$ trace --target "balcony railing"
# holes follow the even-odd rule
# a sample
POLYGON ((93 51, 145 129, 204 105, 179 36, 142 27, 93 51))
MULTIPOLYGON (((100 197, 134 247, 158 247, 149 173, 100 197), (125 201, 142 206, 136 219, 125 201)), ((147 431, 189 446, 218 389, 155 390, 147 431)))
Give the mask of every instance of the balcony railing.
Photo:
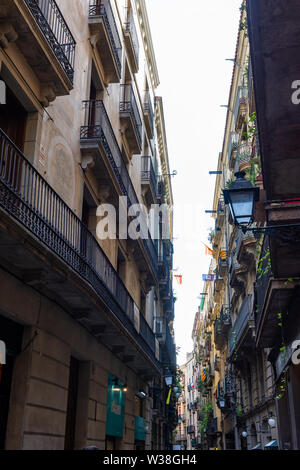
POLYGON ((47 40, 55 55, 65 72, 71 83, 73 83, 74 75, 74 64, 76 43, 66 23, 62 14, 55 1, 56 0, 24 0, 39 27, 47 40))
POLYGON ((251 159, 253 155, 253 149, 251 144, 247 143, 242 143, 238 148, 237 155, 237 159, 236 159, 239 170, 240 172, 251 165, 251 159))
MULTIPOLYGON (((81 133, 80 135, 81 141, 92 140, 96 140, 101 142, 106 153, 106 156, 120 188, 121 193, 128 198, 128 203, 130 206, 134 204, 140 204, 127 169, 123 161, 121 152, 112 127, 104 105, 102 100, 91 100, 84 102, 85 114, 85 125, 81 127, 81 133)), ((149 231, 146 238, 141 238, 145 250, 150 261, 151 266, 157 279, 157 253, 149 231)))
POLYGON ((218 430, 218 419, 216 418, 210 418, 207 423, 206 432, 208 435, 212 435, 217 434, 218 430))
POLYGON ((248 90, 247 86, 239 86, 238 89, 235 107, 234 114, 236 129, 238 125, 239 127, 239 118, 240 110, 241 106, 246 106, 247 102, 248 92, 248 90))
POLYGON ((234 396, 236 391, 235 378, 235 376, 233 372, 229 366, 228 365, 225 371, 225 376, 223 382, 223 389, 224 395, 226 398, 230 398, 234 396))
POLYGON ((157 193, 157 180, 151 156, 143 156, 142 159, 142 164, 141 177, 142 183, 146 181, 148 181, 151 183, 153 192, 156 197, 157 193))
POLYGON ((227 334, 231 326, 231 317, 230 308, 228 307, 223 306, 219 317, 216 318, 214 325, 214 334, 215 342, 217 347, 220 348, 225 344, 227 334))
POLYGON ((260 266, 259 271, 257 275, 256 286, 256 303, 257 303, 255 316, 256 332, 260 325, 264 304, 268 287, 270 280, 273 276, 270 264, 269 247, 269 237, 265 236, 262 249, 261 254, 259 265, 260 266))
POLYGON ((158 178, 157 187, 157 195, 158 199, 161 204, 164 203, 165 199, 165 185, 164 181, 163 176, 160 175, 158 178))
POLYGON ((149 92, 146 92, 144 100, 144 106, 143 104, 144 112, 147 117, 146 124, 148 124, 148 129, 151 137, 153 136, 154 132, 154 114, 152 105, 151 101, 151 97, 149 92))
POLYGON ((169 327, 167 327, 166 330, 166 340, 164 345, 162 345, 162 348, 166 350, 167 354, 167 361, 165 360, 162 362, 169 364, 170 367, 175 368, 176 366, 176 348, 173 337, 172 336, 170 332, 169 327))
POLYGON ((136 64, 138 64, 139 60, 139 44, 137 32, 135 25, 132 8, 128 8, 127 11, 127 20, 125 24, 124 25, 125 33, 128 33, 130 36, 134 52, 136 64))
POLYGON ((187 426, 187 433, 190 434, 195 433, 195 426, 191 425, 193 426, 187 426))
POLYGON ((121 279, 108 259, 97 241, 88 229, 55 192, 0 128, 0 206, 20 223, 66 263, 92 286, 111 311, 118 319, 131 333, 135 334, 134 317, 138 311, 140 323, 140 336, 143 340, 142 345, 151 356, 155 355, 155 335, 142 315, 121 279))
POLYGON ((217 228, 221 228, 223 224, 225 215, 225 205, 223 197, 221 197, 218 202, 217 208, 216 225, 217 228))
POLYGON ((239 140, 239 135, 238 133, 233 131, 230 135, 228 149, 228 160, 230 163, 230 167, 233 168, 234 159, 233 156, 234 151, 237 151, 239 140))
POLYGON ((168 282, 170 278, 170 271, 166 255, 166 252, 163 244, 161 244, 161 250, 158 257, 158 271, 159 281, 164 284, 168 283, 168 282))
POLYGON ((122 46, 116 23, 110 2, 110 0, 90 0, 89 13, 89 17, 99 17, 103 19, 109 36, 111 45, 114 55, 115 60, 120 74, 121 74, 122 58, 122 46))
POLYGON ((229 350, 231 356, 237 347, 248 323, 252 318, 254 321, 253 312, 253 294, 247 294, 244 299, 241 307, 239 311, 238 316, 230 334, 229 345, 229 350))
POLYGON ((142 123, 138 107, 132 85, 130 84, 122 84, 121 87, 120 111, 120 116, 125 116, 130 115, 134 123, 135 130, 137 134, 140 147, 142 143, 142 123))

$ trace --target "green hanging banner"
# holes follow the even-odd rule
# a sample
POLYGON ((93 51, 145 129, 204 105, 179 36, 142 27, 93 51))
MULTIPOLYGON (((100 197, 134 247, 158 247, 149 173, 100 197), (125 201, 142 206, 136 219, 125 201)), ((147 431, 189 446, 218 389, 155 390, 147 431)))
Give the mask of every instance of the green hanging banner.
POLYGON ((200 310, 202 311, 203 310, 205 301, 205 297, 203 296, 201 299, 200 310))
POLYGON ((145 422, 144 418, 136 416, 135 417, 135 440, 138 441, 145 441, 146 437, 145 428, 145 422))
POLYGON ((124 384, 120 381, 113 375, 109 374, 108 377, 107 405, 106 426, 106 435, 110 436, 119 437, 123 437, 124 419, 125 397, 125 393, 123 390, 124 384))

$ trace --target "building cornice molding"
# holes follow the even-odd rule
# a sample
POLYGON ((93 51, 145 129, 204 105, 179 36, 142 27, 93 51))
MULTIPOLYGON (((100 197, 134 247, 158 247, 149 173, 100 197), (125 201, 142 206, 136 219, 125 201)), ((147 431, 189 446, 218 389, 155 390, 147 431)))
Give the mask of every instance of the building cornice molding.
POLYGON ((174 207, 173 206, 173 198, 171 182, 169 161, 168 152, 166 133, 164 115, 163 106, 163 102, 161 97, 155 97, 155 121, 156 127, 159 152, 163 177, 166 189, 166 193, 167 203, 170 208, 174 207))
POLYGON ((149 22, 145 0, 135 0, 135 4, 138 17, 139 21, 140 28, 145 54, 148 64, 149 71, 153 88, 156 89, 160 83, 155 55, 154 50, 151 32, 149 22))

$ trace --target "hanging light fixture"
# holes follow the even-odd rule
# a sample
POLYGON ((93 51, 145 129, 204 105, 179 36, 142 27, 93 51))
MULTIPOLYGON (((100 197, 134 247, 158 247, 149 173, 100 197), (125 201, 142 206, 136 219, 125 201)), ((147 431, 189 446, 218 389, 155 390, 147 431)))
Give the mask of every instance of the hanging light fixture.
POLYGON ((246 172, 235 172, 236 180, 232 182, 228 189, 223 189, 224 201, 229 207, 235 225, 241 229, 245 233, 250 230, 255 235, 265 234, 271 236, 281 239, 285 242, 290 243, 294 243, 300 241, 300 224, 294 224, 276 225, 260 227, 259 228, 251 226, 254 221, 254 216, 255 204, 259 199, 260 190, 259 187, 254 187, 250 181, 245 179, 246 172))
POLYGON ((234 221, 238 226, 247 226, 251 224, 254 220, 254 216, 255 202, 259 200, 259 191, 260 191, 258 187, 254 187, 250 181, 245 179, 245 172, 235 172, 236 180, 230 184, 229 189, 224 189, 223 191, 225 204, 228 204, 234 221))

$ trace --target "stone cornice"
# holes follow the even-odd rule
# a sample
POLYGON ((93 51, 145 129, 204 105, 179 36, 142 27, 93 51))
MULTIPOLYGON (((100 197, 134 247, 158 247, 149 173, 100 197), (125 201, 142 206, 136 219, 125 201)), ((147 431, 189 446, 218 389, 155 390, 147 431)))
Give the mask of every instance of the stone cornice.
POLYGON ((146 6, 145 0, 135 0, 135 4, 140 26, 141 34, 143 42, 145 54, 148 63, 149 71, 153 88, 156 89, 160 83, 157 66, 153 45, 148 16, 146 6))
POLYGON ((158 146, 163 176, 164 181, 166 190, 166 197, 168 206, 171 208, 173 207, 173 198, 170 174, 168 151, 166 135, 164 115, 163 106, 163 102, 161 97, 155 97, 155 121, 157 133, 158 146))

